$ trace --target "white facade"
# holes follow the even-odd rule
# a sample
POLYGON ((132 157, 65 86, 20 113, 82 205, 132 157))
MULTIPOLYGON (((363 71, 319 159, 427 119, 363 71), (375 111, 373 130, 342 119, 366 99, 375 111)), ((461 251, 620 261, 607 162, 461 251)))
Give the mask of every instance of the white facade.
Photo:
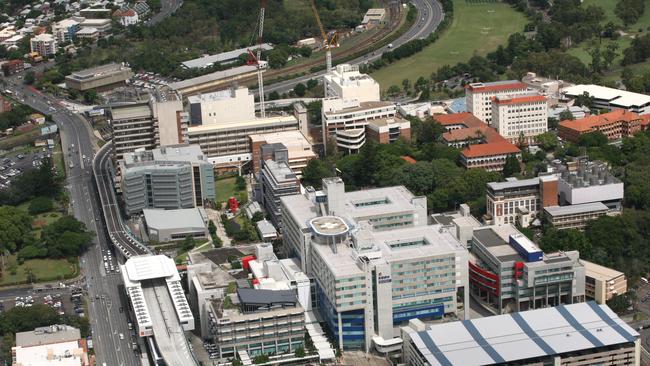
POLYGON ((357 65, 342 64, 338 66, 324 76, 324 83, 325 97, 336 97, 348 100, 355 99, 359 102, 371 102, 380 100, 380 86, 375 80, 366 74, 360 73, 357 65))
POLYGON ((488 83, 471 83, 466 88, 466 100, 467 110, 475 116, 484 122, 491 124, 492 116, 492 98, 507 95, 514 96, 529 93, 529 89, 525 84, 515 80, 504 81, 488 83))
POLYGON ((593 98, 593 107, 599 109, 609 109, 610 111, 616 109, 625 109, 640 114, 646 114, 650 113, 650 96, 643 94, 637 93, 591 84, 589 85, 575 85, 561 90, 565 98, 574 98, 586 94, 593 98))
POLYGON ((57 47, 57 41, 55 37, 51 34, 43 33, 32 38, 30 41, 31 52, 36 52, 40 55, 44 57, 55 54, 57 47))
POLYGON ((193 96, 188 97, 190 108, 190 118, 193 125, 212 125, 222 123, 229 123, 255 120, 254 95, 248 92, 247 87, 240 88, 220 91, 212 93, 193 96))
POLYGON ((56 38, 60 43, 73 41, 76 33, 79 29, 79 22, 71 19, 65 19, 52 25, 52 32, 56 38))
POLYGON ((500 135, 507 139, 510 143, 517 143, 522 137, 526 143, 534 143, 534 137, 548 131, 547 123, 548 119, 548 105, 546 97, 539 95, 523 95, 518 97, 508 96, 499 96, 495 98, 492 103, 492 117, 491 122, 492 126, 496 128, 500 135))

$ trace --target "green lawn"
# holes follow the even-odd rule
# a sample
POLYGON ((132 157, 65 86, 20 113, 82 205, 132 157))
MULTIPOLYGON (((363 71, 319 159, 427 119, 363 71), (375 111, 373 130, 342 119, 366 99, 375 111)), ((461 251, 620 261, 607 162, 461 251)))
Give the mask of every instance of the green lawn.
POLYGON ((469 3, 464 0, 454 0, 454 18, 452 24, 436 42, 428 46, 422 51, 406 59, 401 60, 375 72, 371 75, 380 83, 382 89, 385 90, 392 85, 400 86, 403 79, 407 78, 413 82, 420 76, 427 78, 440 67, 446 64, 453 65, 459 62, 466 62, 475 54, 484 55, 496 49, 498 45, 506 43, 509 35, 523 30, 526 20, 523 14, 517 12, 508 5, 503 3, 469 3))
MULTIPOLYGON (((581 60, 585 65, 589 65, 591 62, 591 56, 588 54, 587 49, 588 47, 587 42, 584 42, 580 45, 567 50, 568 54, 575 56, 581 60)), ((630 46, 631 42, 631 38, 627 37, 621 37, 615 41, 619 46, 617 51, 618 55, 615 59, 613 63, 613 69, 619 67, 622 57, 623 51, 630 46)), ((608 42, 613 42, 606 40, 602 40, 601 50, 604 50, 608 42)))
POLYGON ((237 192, 236 185, 235 187, 236 177, 231 178, 219 179, 215 181, 216 199, 217 202, 225 202, 237 192))
POLYGON ((36 282, 41 282, 62 280, 67 278, 71 278, 78 274, 78 265, 71 263, 64 259, 34 259, 25 261, 21 266, 17 264, 16 258, 13 254, 12 256, 4 257, 5 266, 0 279, 0 286, 4 286, 28 282, 27 274, 30 268, 36 282), (15 270, 15 274, 11 273, 15 270))

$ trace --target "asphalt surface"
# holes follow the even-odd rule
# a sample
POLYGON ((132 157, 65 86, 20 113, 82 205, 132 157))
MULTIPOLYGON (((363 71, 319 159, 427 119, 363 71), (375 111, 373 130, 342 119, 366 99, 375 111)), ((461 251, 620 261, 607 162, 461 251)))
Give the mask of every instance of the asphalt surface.
MULTIPOLYGON (((91 324, 94 347, 97 359, 96 365, 122 366, 143 364, 130 348, 127 311, 120 311, 120 298, 118 287, 122 281, 119 273, 106 274, 103 267, 103 253, 110 248, 98 201, 92 173, 92 159, 94 152, 90 126, 84 118, 61 107, 56 100, 22 84, 22 80, 15 78, 5 78, 5 88, 11 90, 28 105, 44 114, 51 115, 59 127, 67 174, 67 187, 75 217, 97 234, 91 247, 81 258, 81 269, 86 278, 86 282, 90 302, 88 315, 91 324), (124 334, 124 340, 120 340, 119 334, 124 334)), ((29 293, 31 289, 23 289, 23 293, 29 293)))
MULTIPOLYGON (((444 18, 444 14, 442 6, 438 0, 411 0, 411 4, 418 10, 418 15, 417 20, 409 30, 392 42, 393 49, 398 47, 412 40, 425 38, 435 31, 444 18)), ((292 89, 299 83, 305 83, 311 79, 316 79, 321 77, 327 72, 324 70, 319 72, 280 82, 269 85, 265 85, 265 94, 275 91, 279 93, 285 93, 292 89)), ((387 45, 369 54, 352 60, 346 63, 356 65, 372 62, 380 58, 383 53, 392 49, 387 45)), ((332 52, 336 52, 335 48, 332 52)))
POLYGON ((146 22, 146 26, 151 26, 156 24, 172 14, 183 4, 183 0, 161 0, 161 11, 159 12, 146 22))

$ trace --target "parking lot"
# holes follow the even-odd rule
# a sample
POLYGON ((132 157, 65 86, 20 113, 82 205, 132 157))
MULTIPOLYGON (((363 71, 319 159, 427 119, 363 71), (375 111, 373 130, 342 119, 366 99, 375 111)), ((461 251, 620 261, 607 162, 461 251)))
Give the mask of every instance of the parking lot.
POLYGON ((72 315, 85 316, 85 310, 84 306, 85 300, 81 288, 75 287, 69 292, 65 291, 48 293, 35 293, 31 295, 22 296, 18 296, 14 298, 0 300, 0 312, 6 311, 16 307, 30 307, 36 304, 42 304, 50 306, 54 309, 61 315, 72 315))
POLYGON ((48 148, 43 148, 36 151, 16 153, 9 153, 0 158, 0 189, 8 187, 12 181, 21 174, 28 170, 40 167, 43 158, 51 158, 51 152, 48 148))

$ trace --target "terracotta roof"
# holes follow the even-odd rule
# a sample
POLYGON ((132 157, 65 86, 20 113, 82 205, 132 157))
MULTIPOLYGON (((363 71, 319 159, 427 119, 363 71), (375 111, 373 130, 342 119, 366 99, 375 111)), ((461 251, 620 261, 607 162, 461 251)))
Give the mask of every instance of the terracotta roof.
POLYGON ((581 119, 575 120, 565 120, 560 122, 559 125, 565 128, 581 132, 589 131, 596 127, 602 126, 611 123, 621 121, 631 121, 644 118, 633 112, 622 109, 618 109, 604 114, 596 115, 591 115, 581 119))
POLYGON ((506 97, 496 98, 498 97, 492 98, 493 102, 500 105, 513 104, 521 104, 541 102, 547 102, 547 97, 540 95, 526 95, 524 96, 506 97))
POLYGON ((413 158, 409 156, 401 156, 401 159, 410 164, 415 164, 417 161, 413 158))
POLYGON ((650 124, 650 115, 648 114, 644 115, 641 115, 641 121, 640 123, 643 129, 647 129, 650 124))
POLYGON ((478 157, 498 155, 519 153, 521 150, 514 145, 506 141, 500 141, 502 142, 497 142, 482 144, 477 144, 471 145, 466 148, 460 153, 467 158, 474 158, 478 157))
POLYGON ((518 89, 527 89, 527 85, 521 82, 514 80, 510 82, 484 83, 486 84, 479 83, 475 83, 469 84, 465 87, 468 89, 475 92, 491 92, 511 90, 518 89))
POLYGON ((469 128, 457 129, 444 133, 442 136, 443 139, 448 142, 459 141, 463 141, 469 139, 474 139, 479 137, 484 138, 485 136, 484 132, 486 128, 474 127, 469 128))
POLYGON ((117 10, 113 13, 113 16, 120 17, 132 17, 136 15, 136 13, 134 9, 130 8, 126 10, 119 9, 117 10))
POLYGON ((463 124, 467 127, 478 127, 486 124, 472 114, 468 112, 464 112, 462 113, 458 113, 442 115, 436 115, 432 118, 439 123, 444 126, 460 124, 463 124))

